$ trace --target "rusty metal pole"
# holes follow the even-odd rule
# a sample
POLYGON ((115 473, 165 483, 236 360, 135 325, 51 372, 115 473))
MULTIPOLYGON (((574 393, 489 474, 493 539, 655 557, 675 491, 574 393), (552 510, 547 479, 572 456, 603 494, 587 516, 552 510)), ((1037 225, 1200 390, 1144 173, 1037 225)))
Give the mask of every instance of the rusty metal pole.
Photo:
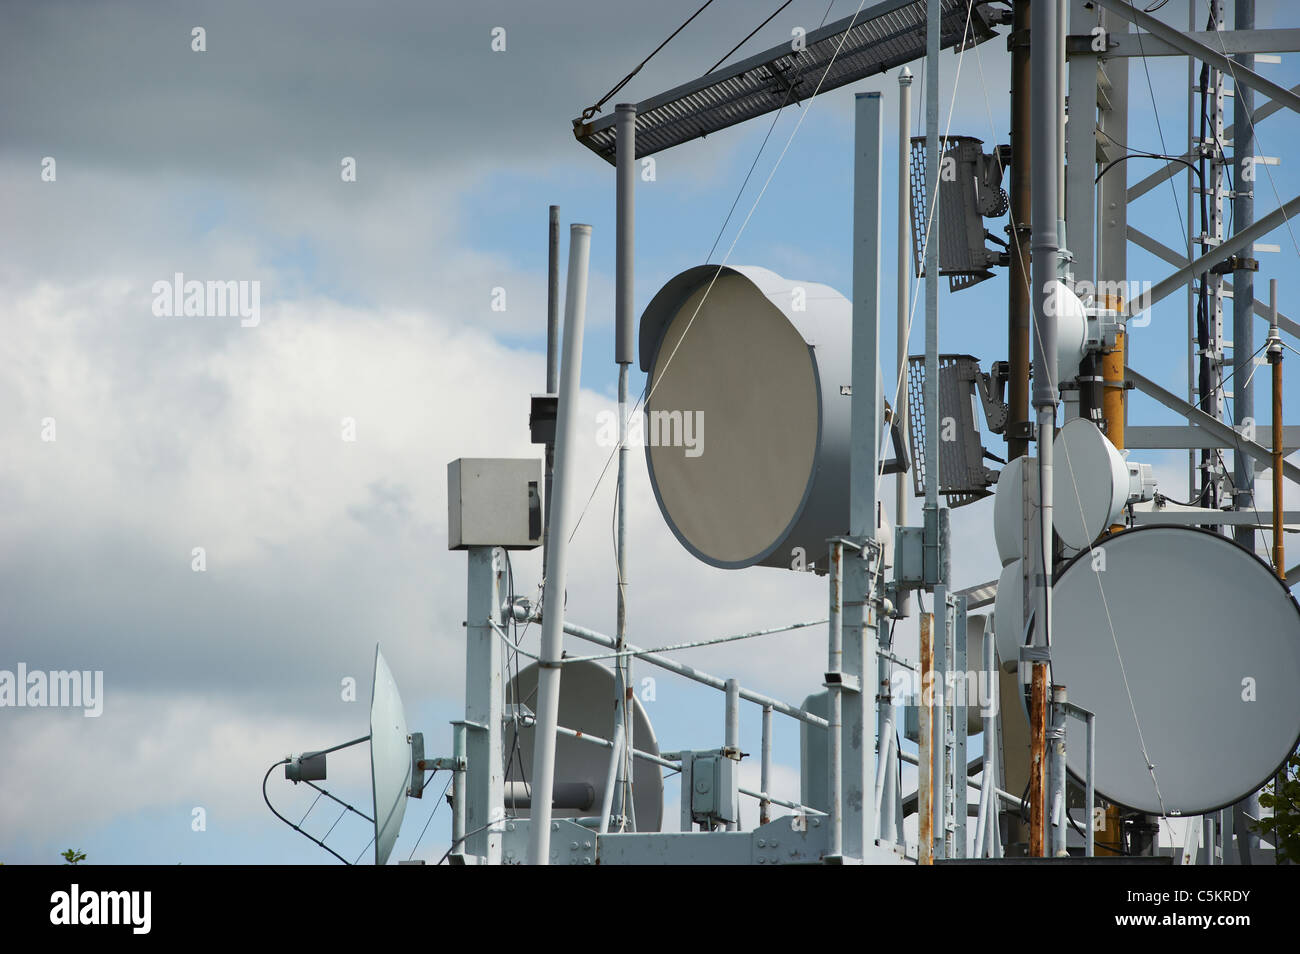
MULTIPOLYGON (((1008 410, 1005 434, 1008 460, 1028 455, 1030 433, 1029 408, 1031 329, 1030 273, 1031 265, 1031 155, 1030 0, 1012 0, 1012 28, 1007 40, 1010 57, 1010 116, 1009 141, 1011 152, 1008 187, 1009 205, 1008 243, 1010 247, 1008 275, 1008 410)), ((1028 768, 1024 752, 1013 747, 1004 750, 1001 771, 1004 778, 1021 778, 1028 768)), ((1005 818, 1008 843, 1025 841, 1019 812, 998 812, 1005 818)))
POLYGON ((1008 461, 1028 453, 1031 303, 1029 294, 1031 177, 1030 172, 1030 55, 1029 38, 1030 0, 1016 0, 1013 4, 1013 23, 1008 43, 1011 56, 1010 125, 1010 144, 1012 148, 1009 176, 1009 243, 1011 247, 1008 275, 1008 416, 1006 434, 1008 461))
MULTIPOLYGON (((1033 77, 1031 104, 1034 120, 1031 130, 1034 164, 1032 183, 1033 304, 1034 330, 1033 342, 1034 380, 1032 403, 1036 413, 1036 435, 1038 443, 1039 498, 1037 518, 1041 563, 1035 582, 1035 647, 1051 646, 1053 554, 1053 435, 1059 395, 1057 377, 1057 331, 1054 293, 1057 286, 1061 230, 1055 165, 1060 162, 1056 124, 1061 108, 1057 86, 1057 59, 1058 6, 1049 0, 1032 5, 1032 22, 1037 41, 1030 52, 1033 77)), ((1045 833, 1043 829, 1043 772, 1045 756, 1047 672, 1046 662, 1035 659, 1033 673, 1031 796, 1032 825, 1031 844, 1038 844, 1034 856, 1043 856, 1045 833)))
POLYGON ((931 752, 933 741, 933 613, 921 613, 920 618, 920 734, 917 765, 918 769, 918 863, 924 865, 933 864, 933 788, 931 752))
POLYGON ((1044 780, 1046 743, 1047 695, 1047 663, 1036 660, 1033 665, 1030 719, 1032 730, 1032 754, 1029 797, 1030 811, 1029 856, 1036 857, 1045 857, 1045 822, 1044 799, 1046 794, 1044 780))

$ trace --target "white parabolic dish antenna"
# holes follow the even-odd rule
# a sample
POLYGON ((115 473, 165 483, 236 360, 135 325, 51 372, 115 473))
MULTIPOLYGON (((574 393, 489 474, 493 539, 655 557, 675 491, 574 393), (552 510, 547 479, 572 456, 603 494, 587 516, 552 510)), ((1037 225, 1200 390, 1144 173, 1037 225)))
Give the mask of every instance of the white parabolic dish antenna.
POLYGON ((1084 418, 1074 418, 1064 425, 1054 439, 1054 457, 1057 469, 1053 491, 1054 529, 1066 545, 1075 550, 1085 549, 1121 516, 1129 495, 1129 473, 1124 458, 1094 423, 1084 418))
MULTIPOLYGON (((1005 672, 1014 672, 1018 670, 1024 633, 1020 622, 1023 616, 1023 565, 1021 560, 1013 560, 1004 567, 1000 575, 994 606, 994 627, 997 662, 1000 669, 1005 672)), ((971 659, 968 655, 968 669, 971 659)))
MULTIPOLYGON (((1235 803, 1265 782, 1296 747, 1300 717, 1300 607, 1266 564, 1227 538, 1209 531, 1179 527, 1144 527, 1114 534, 1097 548, 1104 556, 1104 571, 1095 571, 1095 556, 1085 551, 1068 564, 1055 583, 1051 646, 1054 681, 1067 687, 1069 701, 1096 713, 1095 788, 1109 800, 1139 811, 1162 815, 1201 814, 1235 803)), ((1072 726, 1066 761, 1072 774, 1083 779, 1086 756, 1081 733, 1072 726)))
MULTIPOLYGON (((614 719, 615 682, 613 672, 594 661, 566 662, 562 669, 558 725, 603 739, 611 739, 614 719)), ((593 816, 600 813, 609 765, 611 749, 559 733, 556 740, 555 786, 589 786, 592 796, 589 808, 553 808, 555 818, 593 816)), ((659 764, 635 758, 633 772, 633 802, 637 831, 659 831, 663 822, 663 780, 659 764)), ((517 744, 514 726, 507 721, 504 742, 507 761, 506 782, 531 781, 535 731, 532 725, 519 727, 517 744)), ((536 662, 520 671, 508 686, 507 703, 520 703, 535 711, 537 703, 538 670, 536 662)), ((646 711, 633 695, 633 748, 657 756, 660 750, 646 711)), ((515 808, 516 815, 529 817, 529 808, 515 808)))
POLYGON ((1000 561, 1004 567, 1024 557, 1024 520, 1025 468, 1027 460, 1031 461, 1036 476, 1037 460, 1023 456, 1011 459, 1001 470, 995 491, 994 502, 994 530, 995 542, 1000 561))
POLYGON ((851 302, 827 285, 787 280, 762 267, 705 265, 686 270, 668 282, 647 306, 640 323, 640 362, 653 384, 646 405, 646 456, 653 489, 664 518, 683 546, 704 562, 726 569, 762 564, 790 569, 795 548, 802 548, 809 564, 824 559, 828 538, 848 523, 851 302), (689 425, 698 447, 663 438, 689 425))
POLYGON ((400 830, 412 777, 412 753, 405 715, 395 680, 377 645, 375 659, 370 718, 370 740, 372 787, 375 829, 375 864, 386 864, 400 830))

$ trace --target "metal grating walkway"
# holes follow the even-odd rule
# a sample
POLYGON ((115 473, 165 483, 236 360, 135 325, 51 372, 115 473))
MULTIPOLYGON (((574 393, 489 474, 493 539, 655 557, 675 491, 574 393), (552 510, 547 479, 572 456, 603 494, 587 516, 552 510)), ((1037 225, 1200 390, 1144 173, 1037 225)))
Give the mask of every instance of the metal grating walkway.
MULTIPOLYGON (((786 103, 797 103, 812 96, 829 64, 834 60, 819 91, 824 93, 925 56, 926 0, 887 0, 807 34, 804 50, 796 52, 788 42, 637 104, 636 157, 647 156, 774 111, 786 103)), ((574 137, 612 165, 615 161, 616 135, 614 114, 587 123, 574 119, 574 137)), ((941 0, 941 48, 960 46, 967 16, 967 1, 941 0)), ((970 11, 970 45, 990 39, 994 33, 977 8, 970 11)))

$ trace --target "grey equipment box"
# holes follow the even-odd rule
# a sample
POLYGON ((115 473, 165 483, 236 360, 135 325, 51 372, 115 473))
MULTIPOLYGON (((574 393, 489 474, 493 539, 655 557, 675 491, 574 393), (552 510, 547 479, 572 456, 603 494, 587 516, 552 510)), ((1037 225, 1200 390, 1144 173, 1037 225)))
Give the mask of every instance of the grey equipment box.
POLYGON ((691 813, 693 821, 708 826, 738 822, 738 761, 716 751, 683 753, 690 756, 691 790, 691 813))
POLYGON ((460 458, 448 463, 448 549, 457 550, 477 546, 499 546, 507 549, 524 550, 535 548, 542 544, 542 468, 540 459, 486 458, 460 458))

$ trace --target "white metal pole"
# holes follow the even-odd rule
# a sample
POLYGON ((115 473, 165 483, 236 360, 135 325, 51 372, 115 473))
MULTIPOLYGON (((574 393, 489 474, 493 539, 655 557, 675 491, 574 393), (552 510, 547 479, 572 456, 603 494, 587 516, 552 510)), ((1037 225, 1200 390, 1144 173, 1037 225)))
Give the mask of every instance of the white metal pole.
POLYGON ((462 720, 453 724, 453 756, 455 763, 453 771, 453 786, 452 853, 464 853, 463 843, 466 835, 467 801, 468 795, 466 781, 467 737, 467 726, 462 720))
MULTIPOLYGON (((909 227, 911 210, 909 167, 910 159, 910 118, 912 73, 905 65, 899 73, 899 132, 897 182, 898 191, 896 301, 896 346, 898 394, 893 411, 895 422, 905 436, 908 428, 908 394, 906 380, 908 366, 910 291, 909 227)), ((890 695, 890 661, 882 655, 878 666, 879 692, 882 697, 878 715, 881 730, 878 735, 882 756, 878 761, 878 769, 884 779, 878 830, 882 843, 893 844, 898 843, 897 806, 897 746, 889 747, 890 758, 883 758, 885 723, 892 734, 895 730, 897 714, 890 695)), ((901 473, 896 475, 895 496, 895 527, 906 526, 910 477, 901 473)), ((909 616, 911 593, 901 589, 897 595, 896 612, 898 616, 909 616)), ((882 619, 881 633, 887 637, 886 621, 882 619)))
MULTIPOLYGON (((558 719, 564 615, 564 598, 567 561, 567 540, 573 467, 573 444, 581 370, 591 226, 582 224, 571 225, 563 349, 557 408, 555 481, 551 534, 546 541, 549 570, 544 589, 542 638, 538 664, 538 699, 533 762, 535 790, 551 793, 554 786, 556 729, 558 719)), ((530 858, 531 864, 549 864, 552 805, 550 799, 539 798, 531 811, 530 858)))
POLYGON ((608 833, 615 789, 617 785, 618 767, 621 763, 625 746, 622 722, 616 722, 614 728, 614 738, 612 742, 611 752, 605 787, 602 797, 602 802, 599 829, 600 834, 608 833))
POLYGON ((1056 126, 1058 106, 1056 44, 1058 7, 1054 1, 1034 4, 1031 11, 1031 36, 1048 39, 1031 46, 1032 91, 1031 174, 1032 265, 1034 317, 1034 374, 1033 403, 1038 413, 1037 439, 1039 456, 1040 528, 1042 571, 1039 581, 1037 644, 1046 646, 1050 626, 1052 558, 1052 510, 1053 496, 1052 449, 1058 392, 1057 341, 1054 301, 1059 259, 1057 173, 1060 161, 1056 126))
POLYGON ((971 856, 977 858, 986 857, 987 836, 986 831, 989 815, 989 809, 991 802, 991 786, 988 764, 986 760, 982 772, 982 780, 979 796, 974 841, 974 850, 971 856))
POLYGON ((939 336, 938 297, 940 275, 939 246, 941 206, 939 202, 941 149, 939 129, 941 0, 927 0, 926 82, 926 148, 925 271, 925 449, 924 562, 927 580, 937 581, 933 589, 933 691, 939 713, 932 738, 930 783, 933 789, 931 828, 935 855, 942 857, 942 846, 945 835, 944 810, 945 748, 941 705, 948 625, 943 552, 941 540, 939 490, 940 479, 939 336))
MULTIPOLYGON (((1038 518, 1040 567, 1030 570, 1036 580, 1034 644, 1041 647, 1049 646, 1052 609, 1053 511, 1053 438, 1058 397, 1057 340, 1054 297, 1059 274, 1059 240, 1058 167, 1063 158, 1058 154, 1058 4, 1050 0, 1031 4, 1031 225, 1031 256, 1034 366, 1032 403, 1036 411, 1039 466, 1039 511, 1038 518)), ((1034 706, 1031 712, 1031 736, 1033 743, 1031 826, 1030 844, 1033 852, 1046 849, 1038 825, 1040 811, 1051 812, 1051 803, 1044 805, 1045 794, 1036 783, 1048 754, 1038 748, 1045 727, 1039 720, 1050 722, 1049 707, 1034 706)), ((1036 676, 1035 693, 1040 692, 1036 676)))
POLYGON ((1067 830, 1069 823, 1066 793, 1067 693, 1066 686, 1053 685, 1050 709, 1052 723, 1049 737, 1050 779, 1050 803, 1052 807, 1051 826, 1051 856, 1067 856, 1067 830))
POLYGON ((843 645, 842 593, 843 581, 843 543, 837 539, 831 543, 829 575, 829 645, 828 652, 829 710, 827 735, 828 741, 828 764, 830 832, 829 856, 840 857, 843 851, 843 824, 842 801, 843 782, 842 769, 843 702, 842 697, 843 645))
POLYGON ((770 822, 770 789, 772 758, 772 707, 765 704, 762 708, 762 731, 760 765, 760 790, 763 797, 760 801, 760 825, 764 825, 770 822))
POLYGON ((1087 762, 1085 786, 1085 803, 1087 807, 1085 851, 1085 857, 1093 857, 1095 853, 1095 827, 1093 816, 1095 809, 1095 714, 1089 711, 1086 716, 1086 754, 1087 762))
POLYGON ((852 350, 849 531, 855 546, 842 553, 843 577, 843 679, 852 683, 841 701, 843 722, 841 814, 844 818, 844 854, 864 861, 874 851, 877 830, 869 798, 875 790, 877 717, 876 693, 870 687, 878 671, 878 628, 882 603, 879 559, 874 550, 877 533, 877 482, 883 402, 879 348, 879 316, 883 117, 881 93, 869 92, 855 96, 854 138, 852 350))
MULTIPOLYGON (((549 209, 548 250, 547 358, 546 377, 546 394, 555 394, 558 384, 560 319, 559 314, 559 267, 560 221, 559 206, 551 205, 549 209)), ((554 459, 554 434, 545 446, 545 458, 543 520, 544 538, 549 535, 554 459)), ((548 574, 546 550, 543 546, 542 577, 548 574)))
POLYGON ((471 546, 468 551, 467 570, 465 697, 466 759, 466 834, 461 851, 484 864, 499 864, 501 860, 504 823, 503 713, 504 697, 502 660, 504 645, 494 628, 501 620, 503 567, 491 546, 471 546))
MULTIPOLYGON (((616 540, 617 602, 616 637, 620 651, 625 648, 627 631, 627 554, 628 380, 630 364, 633 360, 634 288, 635 152, 636 106, 620 103, 616 108, 616 195, 615 360, 618 365, 618 453, 616 519, 616 540)), ((634 817, 631 804, 633 731, 634 727, 628 698, 631 686, 631 657, 623 656, 616 659, 616 679, 615 720, 621 723, 627 741, 618 770, 618 789, 615 804, 623 817, 634 817)))
MULTIPOLYGON (((999 825, 999 800, 993 795, 999 776, 999 754, 1001 746, 997 737, 999 722, 994 702, 1001 697, 996 659, 995 637, 991 613, 986 619, 982 643, 982 663, 983 675, 988 692, 987 697, 981 701, 983 708, 983 788, 990 792, 986 807, 987 815, 985 823, 996 831, 999 825)), ((994 857, 994 836, 982 826, 977 826, 978 836, 977 857, 994 857)))
MULTIPOLYGON (((725 694, 725 738, 726 756, 731 757, 734 752, 738 760, 740 748, 739 681, 734 678, 729 678, 726 683, 725 694)), ((738 807, 739 796, 738 793, 730 808, 734 820, 726 823, 726 831, 740 831, 738 807)))
MULTIPOLYGON (((908 395, 906 382, 909 345, 908 332, 910 301, 910 216, 911 198, 909 171, 910 159, 910 120, 912 73, 905 65, 899 73, 899 130, 897 184, 898 194, 896 292, 896 365, 899 385, 894 417, 904 435, 908 426, 908 395)), ((896 476, 895 527, 907 525, 909 476, 901 473, 896 476)), ((906 616, 910 594, 904 591, 899 594, 898 612, 906 616)))

